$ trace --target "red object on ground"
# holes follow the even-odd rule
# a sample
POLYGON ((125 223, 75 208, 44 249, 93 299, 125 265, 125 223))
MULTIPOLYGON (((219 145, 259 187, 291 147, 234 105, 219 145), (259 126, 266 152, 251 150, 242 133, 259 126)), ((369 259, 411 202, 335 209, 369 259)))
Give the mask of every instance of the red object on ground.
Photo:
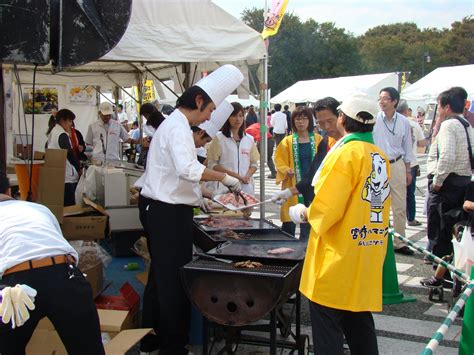
POLYGON ((133 312, 138 310, 140 303, 140 296, 130 284, 127 281, 120 289, 120 296, 107 296, 101 295, 96 298, 95 302, 97 309, 108 309, 129 311, 133 312))

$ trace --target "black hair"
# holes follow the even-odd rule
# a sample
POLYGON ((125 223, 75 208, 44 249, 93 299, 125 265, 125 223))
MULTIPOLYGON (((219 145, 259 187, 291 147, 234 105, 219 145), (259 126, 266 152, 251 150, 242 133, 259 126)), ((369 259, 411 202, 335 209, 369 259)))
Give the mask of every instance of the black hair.
POLYGON ((197 86, 192 86, 183 93, 178 99, 176 103, 176 108, 181 107, 188 108, 186 109, 194 110, 198 108, 196 102, 196 97, 201 96, 203 100, 203 104, 200 111, 202 111, 213 101, 209 96, 201 87, 197 86))
POLYGON ((451 109, 455 113, 464 113, 465 102, 467 97, 467 92, 462 88, 458 87, 454 87, 439 94, 438 98, 439 104, 443 107, 449 105, 451 109))
POLYGON ((389 95, 391 99, 391 101, 395 101, 396 100, 395 108, 397 107, 400 100, 400 95, 398 91, 398 90, 393 87, 385 87, 379 91, 379 94, 383 92, 387 92, 389 95))
POLYGON ((48 121, 48 129, 46 133, 47 136, 49 136, 49 135, 55 126, 56 124, 56 119, 54 115, 51 115, 48 121))
POLYGON ((0 193, 5 194, 6 194, 10 186, 9 184, 9 180, 6 173, 4 171, 0 171, 0 193))
MULTIPOLYGON (((229 121, 230 117, 235 116, 240 112, 244 111, 243 107, 240 103, 236 102, 232 102, 231 104, 234 108, 232 112, 229 117, 224 124, 221 130, 223 135, 229 138, 231 137, 231 130, 230 123, 229 121)), ((242 124, 238 131, 239 138, 242 139, 243 135, 244 135, 245 125, 245 120, 243 120, 242 124)))
MULTIPOLYGON (((339 111, 344 115, 344 119, 343 126, 345 131, 349 133, 356 133, 358 132, 362 133, 371 132, 373 131, 374 123, 370 124, 366 124, 358 121, 350 117, 344 113, 345 112, 339 111)), ((373 119, 373 117, 370 113, 366 112, 359 112, 358 117, 364 120, 369 120, 373 119)))
POLYGON ((56 115, 56 123, 59 123, 62 119, 67 120, 74 120, 76 116, 75 115, 73 112, 67 109, 62 109, 58 111, 56 115))
POLYGON ((276 112, 277 111, 281 111, 281 104, 275 104, 274 108, 276 112))
POLYGON ((157 109, 153 104, 149 103, 145 103, 141 106, 140 111, 140 115, 148 115, 156 111, 157 111, 157 109))
POLYGON ((313 117, 312 113, 310 109, 306 107, 301 107, 296 109, 292 112, 291 119, 292 128, 293 132, 297 131, 295 123, 296 118, 302 116, 303 116, 307 117, 309 121, 307 129, 309 133, 314 131, 314 124, 313 117))
POLYGON ((284 107, 284 110, 288 110, 289 108, 288 104, 287 106, 286 104, 284 107))
POLYGON ((122 104, 118 104, 118 108, 119 106, 122 110, 123 109, 123 105, 122 104))
POLYGON ((191 126, 191 131, 192 129, 193 133, 198 133, 202 131, 204 132, 204 138, 208 138, 207 137, 211 138, 208 133, 204 130, 197 126, 191 126))
POLYGON ((158 129, 158 128, 165 119, 165 118, 162 114, 162 113, 157 110, 156 110, 149 114, 146 124, 149 126, 152 126, 153 128, 158 129))
POLYGON ((138 121, 134 121, 132 124, 132 128, 133 126, 137 126, 138 128, 139 124, 138 121))
POLYGON ((323 110, 329 110, 336 116, 338 116, 338 106, 340 105, 339 101, 332 97, 326 97, 324 98, 319 100, 314 103, 313 108, 314 113, 319 112, 323 110))

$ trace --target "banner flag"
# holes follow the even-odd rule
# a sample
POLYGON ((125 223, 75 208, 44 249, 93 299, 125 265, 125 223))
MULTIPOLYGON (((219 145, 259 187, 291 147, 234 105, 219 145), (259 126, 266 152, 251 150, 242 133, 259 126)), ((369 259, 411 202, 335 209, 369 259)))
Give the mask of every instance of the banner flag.
POLYGON ((263 39, 267 39, 269 37, 277 34, 279 28, 285 12, 289 0, 272 0, 272 6, 269 12, 265 16, 264 26, 264 30, 262 31, 262 35, 263 39))

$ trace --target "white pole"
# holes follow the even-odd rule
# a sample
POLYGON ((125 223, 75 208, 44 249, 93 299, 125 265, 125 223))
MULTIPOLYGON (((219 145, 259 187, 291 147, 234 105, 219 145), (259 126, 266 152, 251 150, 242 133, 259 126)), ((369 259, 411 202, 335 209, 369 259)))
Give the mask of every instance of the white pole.
MULTIPOLYGON (((267 133, 268 129, 267 124, 267 114, 269 98, 268 97, 268 48, 267 53, 263 61, 264 69, 263 81, 260 85, 261 92, 260 97, 260 106, 261 110, 260 125, 260 201, 266 200, 265 193, 265 165, 267 158, 267 133)), ((265 204, 260 204, 260 219, 265 219, 265 204)), ((268 12, 268 7, 267 0, 265 0, 265 7, 264 9, 263 20, 265 20, 265 17, 268 12)))

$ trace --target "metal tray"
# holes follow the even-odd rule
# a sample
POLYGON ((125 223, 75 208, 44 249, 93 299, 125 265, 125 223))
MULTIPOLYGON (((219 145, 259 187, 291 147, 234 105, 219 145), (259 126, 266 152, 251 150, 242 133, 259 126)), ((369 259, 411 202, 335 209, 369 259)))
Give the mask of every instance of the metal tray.
POLYGON ((206 253, 217 257, 222 256, 245 258, 245 257, 263 259, 290 260, 302 260, 305 258, 306 250, 306 243, 298 241, 256 241, 251 243, 240 241, 232 241, 223 243, 208 251, 206 253), (295 249, 295 251, 291 253, 276 255, 268 254, 267 251, 271 249, 279 248, 280 247, 287 247, 295 249))
POLYGON ((225 218, 245 221, 249 223, 249 226, 245 226, 234 228, 224 228, 212 227, 201 224, 203 220, 209 217, 195 217, 194 220, 199 227, 203 230, 207 232, 216 231, 220 231, 224 229, 230 229, 234 231, 240 231, 257 230, 255 229, 262 230, 279 230, 278 226, 277 226, 269 221, 265 220, 257 219, 245 219, 240 217, 236 217, 222 216, 224 217, 216 216, 211 217, 215 219, 221 218, 225 218))

